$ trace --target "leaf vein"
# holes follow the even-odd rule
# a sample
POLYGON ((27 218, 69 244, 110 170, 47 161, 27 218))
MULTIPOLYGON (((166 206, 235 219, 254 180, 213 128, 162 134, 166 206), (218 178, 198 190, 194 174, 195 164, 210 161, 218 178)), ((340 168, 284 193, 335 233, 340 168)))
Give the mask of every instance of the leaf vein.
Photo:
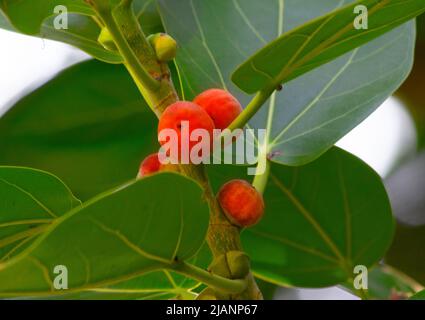
POLYGON ((169 260, 165 259, 161 257, 148 252, 140 248, 140 247, 133 243, 119 231, 111 229, 95 219, 91 217, 90 220, 102 230, 107 233, 108 233, 122 241, 122 242, 132 250, 134 251, 143 257, 152 260, 158 261, 166 264, 170 264, 172 262, 169 260))
POLYGON ((316 231, 322 239, 334 253, 336 257, 341 261, 339 262, 344 262, 344 258, 337 246, 334 243, 330 237, 327 233, 322 227, 314 218, 312 214, 304 207, 296 197, 290 190, 286 188, 284 184, 271 173, 271 179, 275 184, 288 198, 292 202, 296 208, 309 223, 316 231))
POLYGON ((193 0, 190 0, 190 3, 195 21, 199 30, 203 46, 204 46, 214 66, 224 89, 227 89, 223 76, 217 62, 208 45, 206 39, 203 29, 198 16, 197 12, 193 3, 193 0))
POLYGON ((1 181, 10 186, 25 194, 44 210, 50 215, 54 218, 57 218, 57 215, 56 215, 41 201, 36 197, 29 192, 15 184, 12 183, 2 178, 0 178, 0 182, 1 181))

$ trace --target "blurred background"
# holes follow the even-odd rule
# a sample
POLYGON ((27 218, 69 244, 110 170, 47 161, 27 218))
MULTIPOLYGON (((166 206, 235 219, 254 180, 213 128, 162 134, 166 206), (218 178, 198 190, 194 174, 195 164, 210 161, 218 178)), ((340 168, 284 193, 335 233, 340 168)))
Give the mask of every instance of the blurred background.
MULTIPOLYGON (((425 15, 418 19, 418 35, 414 68, 408 79, 401 88, 360 125, 338 142, 338 146, 360 157, 379 173, 384 180, 388 190, 397 221, 397 228, 395 240, 386 258, 385 262, 414 278, 425 285, 425 15)), ((0 116, 20 98, 46 82, 60 71, 78 62, 91 58, 79 50, 61 43, 22 35, 0 29, 0 41, 3 45, 0 54, 0 116)), ((324 289, 313 290, 307 289, 279 289, 275 294, 276 299, 358 299, 338 287, 324 289)))

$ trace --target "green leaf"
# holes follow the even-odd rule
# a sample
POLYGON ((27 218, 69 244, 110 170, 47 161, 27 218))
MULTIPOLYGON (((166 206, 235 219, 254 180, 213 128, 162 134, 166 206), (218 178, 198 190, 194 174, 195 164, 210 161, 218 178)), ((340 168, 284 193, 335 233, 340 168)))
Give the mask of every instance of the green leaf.
POLYGON ((423 290, 419 292, 410 297, 410 300, 425 300, 425 290, 423 290))
POLYGON ((0 7, 8 17, 12 23, 20 32, 28 34, 37 34, 40 30, 40 26, 45 19, 56 14, 54 11, 57 6, 65 6, 69 12, 87 15, 92 15, 93 11, 84 0, 41 0, 36 1, 32 0, 23 0, 19 1, 13 0, 4 0, 0 3, 0 7))
MULTIPOLYGON (((276 93, 252 120, 250 126, 256 129, 268 129, 270 135, 268 141, 268 151, 274 155, 274 160, 283 164, 294 165, 304 164, 317 158, 377 108, 403 81, 411 69, 415 36, 414 22, 409 22, 378 38, 286 84, 281 92, 276 93)), ((177 2, 172 0, 160 0, 160 10, 166 30, 179 42, 180 50, 177 55, 177 63, 184 87, 186 99, 190 99, 204 90, 213 87, 221 87, 229 89, 245 106, 252 98, 238 89, 230 80, 233 70, 244 60, 280 35, 291 31, 310 20, 334 10, 352 1, 329 0, 325 1, 310 0, 290 1, 223 0, 201 1, 182 0, 177 2)))
MULTIPOLYGON (((176 298, 179 296, 192 297, 196 294, 191 291, 199 287, 200 283, 195 280, 178 274, 172 271, 162 270, 146 274, 136 278, 114 285, 102 288, 97 288, 90 291, 86 291, 58 297, 62 298, 94 299, 161 299, 176 298)), ((211 261, 211 254, 207 244, 205 242, 200 251, 188 262, 206 270, 211 261)))
POLYGON ((203 244, 208 225, 209 208, 202 198, 202 189, 195 182, 177 174, 166 173, 155 175, 129 183, 112 191, 99 196, 59 218, 51 227, 26 250, 14 258, 0 265, 0 296, 33 296, 63 293, 85 290, 120 282, 157 269, 161 269, 171 266, 177 258, 180 262, 194 256, 203 244), (69 290, 62 292, 55 291, 53 286, 54 268, 59 265, 67 266, 68 272, 68 282, 69 290))
POLYGON ((40 30, 39 37, 63 42, 74 46, 82 50, 97 59, 109 63, 122 63, 123 59, 119 53, 107 50, 97 41, 101 30, 97 23, 91 17, 77 14, 68 14, 68 29, 55 29, 53 23, 54 17, 47 18, 42 25, 40 30))
POLYGON ((99 193, 114 187, 136 176, 140 162, 147 155, 158 150, 156 130, 157 120, 144 101, 124 67, 106 64, 95 61, 88 61, 69 68, 55 78, 21 100, 0 118, 0 164, 34 167, 48 171, 62 178, 80 199, 86 200, 99 193))
MULTIPOLYGON (((48 17, 41 26, 40 32, 36 36, 41 37, 39 38, 54 40, 66 43, 78 48, 97 59, 109 63, 117 64, 123 62, 121 55, 117 52, 107 50, 97 41, 101 30, 97 23, 91 17, 77 14, 69 13, 68 16, 68 29, 55 29, 53 23, 55 17, 48 17)), ((0 11, 0 28, 12 31, 18 32, 2 15, 4 14, 0 11)))
POLYGON ((0 167, 0 261, 8 259, 14 255, 27 245, 37 236, 41 233, 57 218, 80 204, 79 200, 75 198, 69 189, 56 177, 48 173, 41 171, 27 168, 11 167, 0 167))
POLYGON ((353 3, 303 25, 283 35, 265 47, 241 65, 233 74, 232 79, 238 87, 248 93, 254 93, 270 86, 276 86, 276 84, 289 82, 303 74, 331 61, 343 54, 348 52, 374 39, 413 18, 425 11, 425 1, 421 0, 412 1, 398 0, 363 0, 353 3), (369 23, 367 29, 356 29, 353 22, 356 17, 355 8, 360 5, 365 6, 368 10, 367 15, 369 23))
POLYGON ((353 268, 357 265, 371 266, 382 258, 391 244, 394 228, 390 205, 385 189, 379 176, 361 161, 349 154, 337 149, 333 149, 316 161, 309 165, 293 169, 276 164, 272 165, 270 181, 264 198, 268 205, 267 218, 254 228, 248 230, 242 237, 249 254, 253 256, 255 273, 259 276, 279 283, 305 287, 321 287, 336 284, 353 277, 353 268))
MULTIPOLYGON (((106 287, 102 287, 81 291, 77 291, 69 293, 62 293, 51 294, 42 298, 53 300, 137 300, 150 300, 171 299, 175 298, 179 295, 191 296, 190 287, 186 287, 185 283, 192 283, 193 280, 189 279, 166 270, 161 270, 148 273, 138 277, 119 284, 106 287), (174 277, 180 277, 177 279, 174 277)), ((39 299, 39 296, 33 296, 28 299, 39 299)))
MULTIPOLYGON (((317 160, 307 165, 295 168, 283 166, 277 163, 272 163, 269 182, 264 195, 266 206, 265 216, 256 227, 246 229, 242 234, 243 246, 251 258, 255 276, 281 286, 324 287, 342 283, 354 277, 353 268, 357 265, 371 266, 381 259, 391 244, 394 228, 389 201, 380 177, 364 163, 355 157, 337 148, 333 148, 317 160)), ((242 177, 246 172, 246 168, 212 166, 209 171, 216 188, 233 177, 242 177)))
MULTIPOLYGON (((1 8, 7 13, 10 20, 15 26, 15 29, 0 9, 0 28, 27 33, 43 38, 59 41, 75 46, 84 51, 95 58, 108 63, 122 63, 123 59, 119 53, 107 50, 97 41, 101 29, 92 16, 88 15, 93 13, 83 0, 76 1, 72 0, 73 6, 69 7, 66 1, 52 1, 41 4, 37 1, 22 1, 18 2, 12 0, 13 4, 9 4, 5 3, 1 8), (53 10, 56 5, 66 5, 69 11, 68 16, 68 29, 55 29, 53 22, 56 17, 53 10), (33 16, 32 12, 39 13, 33 16)), ((147 34, 159 32, 163 30, 161 22, 154 1, 150 0, 136 0, 134 4, 135 13, 143 28, 147 34)))
MULTIPOLYGON (((59 296, 59 298, 68 299, 101 300, 134 299, 145 300, 168 299, 175 298, 180 295, 184 295, 189 294, 190 287, 185 286, 185 281, 190 279, 181 276, 172 274, 170 271, 164 270, 160 271, 152 272, 150 273, 124 283, 106 288, 100 288, 64 296, 59 296), (174 280, 174 276, 179 276, 178 280, 174 280)), ((192 284, 192 281, 187 282, 192 284)))

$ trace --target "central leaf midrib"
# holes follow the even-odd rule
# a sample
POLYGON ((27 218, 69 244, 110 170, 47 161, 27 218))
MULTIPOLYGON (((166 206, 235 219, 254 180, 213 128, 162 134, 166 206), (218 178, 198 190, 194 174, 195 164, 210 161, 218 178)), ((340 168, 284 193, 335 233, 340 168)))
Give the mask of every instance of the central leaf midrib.
MULTIPOLYGON (((351 29, 352 25, 351 20, 350 23, 331 37, 321 43, 321 44, 311 51, 297 62, 292 65, 292 62, 296 61, 299 55, 305 47, 313 38, 318 31, 329 21, 333 19, 336 15, 330 15, 311 36, 308 37, 308 39, 300 48, 295 54, 293 58, 289 61, 287 65, 275 78, 278 82, 282 82, 286 78, 298 68, 308 61, 313 59, 319 55, 323 49, 331 44, 344 34, 351 29)), ((381 7, 386 5, 389 0, 382 0, 382 1, 369 10, 368 13, 369 17, 373 15, 381 7)))

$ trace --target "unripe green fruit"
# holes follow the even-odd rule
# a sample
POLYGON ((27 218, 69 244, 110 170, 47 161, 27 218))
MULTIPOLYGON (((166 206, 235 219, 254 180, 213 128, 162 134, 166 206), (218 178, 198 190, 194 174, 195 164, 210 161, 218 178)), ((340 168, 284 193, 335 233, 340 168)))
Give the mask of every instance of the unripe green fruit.
POLYGON ((106 49, 110 51, 116 51, 118 50, 114 41, 108 29, 104 27, 101 31, 98 38, 98 42, 106 49))
POLYGON ((177 49, 177 43, 172 37, 167 34, 163 33, 159 33, 148 36, 148 40, 154 50, 157 57, 158 61, 163 62, 168 62, 172 60, 176 57, 177 49))

